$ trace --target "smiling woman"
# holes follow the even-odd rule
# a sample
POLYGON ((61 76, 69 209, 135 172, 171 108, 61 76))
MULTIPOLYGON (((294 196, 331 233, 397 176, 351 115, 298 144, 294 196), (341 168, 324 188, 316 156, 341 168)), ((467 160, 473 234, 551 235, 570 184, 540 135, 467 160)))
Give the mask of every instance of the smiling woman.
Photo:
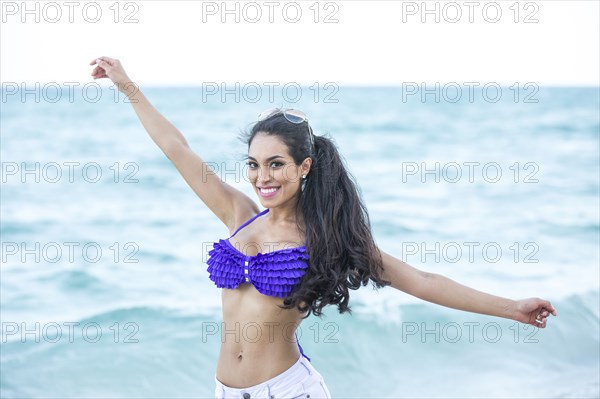
POLYGON ((421 271, 387 254, 375 245, 368 215, 356 183, 348 171, 333 141, 327 137, 314 135, 306 116, 299 110, 272 109, 261 114, 251 130, 243 136, 248 147, 248 173, 263 210, 249 197, 221 180, 212 172, 202 177, 198 171, 207 170, 207 165, 189 146, 183 135, 153 107, 141 91, 133 85, 118 60, 102 57, 90 63, 97 65, 92 74, 96 78, 110 78, 128 98, 150 137, 173 163, 184 179, 203 202, 229 229, 231 236, 214 243, 208 262, 209 278, 222 290, 223 326, 225 331, 247 331, 249 327, 256 331, 251 335, 224 334, 214 380, 216 398, 331 398, 330 393, 321 374, 314 368, 294 336, 300 323, 311 314, 321 317, 324 306, 335 305, 340 313, 351 312, 348 293, 372 282, 378 289, 387 285, 433 303, 461 310, 507 318, 544 328, 550 314, 557 315, 549 301, 537 298, 511 300, 472 289, 440 275, 421 271))
MULTIPOLYGON (((280 110, 274 109, 261 114, 257 123, 243 137, 248 146, 249 180, 254 185, 262 205, 273 213, 286 215, 290 228, 298 237, 293 241, 306 243, 311 259, 309 268, 297 290, 284 301, 285 308, 297 307, 302 312, 309 311, 319 317, 326 305, 337 305, 340 313, 349 311, 349 291, 374 281, 376 288, 390 284, 380 278, 383 271, 381 256, 377 250, 372 235, 367 211, 360 197, 357 185, 345 166, 335 144, 325 136, 314 136, 305 114, 297 110, 280 110)), ((277 242, 289 234, 283 230, 272 238, 277 242)))

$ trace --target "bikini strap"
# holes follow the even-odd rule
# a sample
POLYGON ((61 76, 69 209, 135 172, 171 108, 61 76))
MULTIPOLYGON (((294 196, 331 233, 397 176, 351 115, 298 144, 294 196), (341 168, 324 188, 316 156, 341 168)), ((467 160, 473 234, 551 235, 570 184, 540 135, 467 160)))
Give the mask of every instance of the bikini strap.
POLYGON ((299 342, 297 335, 297 331, 295 334, 297 344, 300 352, 302 356, 308 360, 309 362, 311 361, 310 357, 307 356, 304 352, 302 347, 299 342))
POLYGON ((231 238, 244 227, 249 224, 255 219, 258 217, 263 215, 269 211, 269 208, 268 208, 254 216, 240 226, 229 238, 231 238))

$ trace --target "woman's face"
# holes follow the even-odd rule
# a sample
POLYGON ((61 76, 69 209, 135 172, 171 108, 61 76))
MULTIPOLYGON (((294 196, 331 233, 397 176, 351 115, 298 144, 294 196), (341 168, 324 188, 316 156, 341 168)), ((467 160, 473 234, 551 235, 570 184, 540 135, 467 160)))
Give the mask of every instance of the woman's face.
POLYGON ((307 157, 301 165, 296 165, 285 144, 279 137, 259 132, 254 137, 249 147, 248 160, 248 176, 264 208, 274 208, 295 201, 302 181, 302 175, 307 175, 310 168, 311 159, 307 157))

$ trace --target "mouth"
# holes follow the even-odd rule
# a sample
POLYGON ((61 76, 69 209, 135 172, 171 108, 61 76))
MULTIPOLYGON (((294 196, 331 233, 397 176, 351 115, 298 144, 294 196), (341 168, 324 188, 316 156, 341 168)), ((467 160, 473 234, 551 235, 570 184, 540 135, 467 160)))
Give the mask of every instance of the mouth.
POLYGON ((257 187, 261 196, 264 198, 272 197, 273 196, 279 191, 280 187, 266 186, 264 187, 257 187))

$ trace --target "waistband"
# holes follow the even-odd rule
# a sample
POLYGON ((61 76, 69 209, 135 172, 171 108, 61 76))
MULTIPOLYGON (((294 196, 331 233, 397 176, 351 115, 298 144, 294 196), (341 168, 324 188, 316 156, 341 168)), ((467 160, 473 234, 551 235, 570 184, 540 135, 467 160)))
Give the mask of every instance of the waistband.
POLYGON ((289 368, 278 375, 266 381, 256 385, 245 388, 235 388, 229 387, 221 383, 217 378, 215 373, 214 377, 217 393, 226 394, 236 396, 241 398, 245 392, 255 397, 257 395, 264 395, 269 398, 271 394, 275 394, 290 388, 302 381, 309 375, 319 374, 305 357, 300 355, 299 359, 289 368))

